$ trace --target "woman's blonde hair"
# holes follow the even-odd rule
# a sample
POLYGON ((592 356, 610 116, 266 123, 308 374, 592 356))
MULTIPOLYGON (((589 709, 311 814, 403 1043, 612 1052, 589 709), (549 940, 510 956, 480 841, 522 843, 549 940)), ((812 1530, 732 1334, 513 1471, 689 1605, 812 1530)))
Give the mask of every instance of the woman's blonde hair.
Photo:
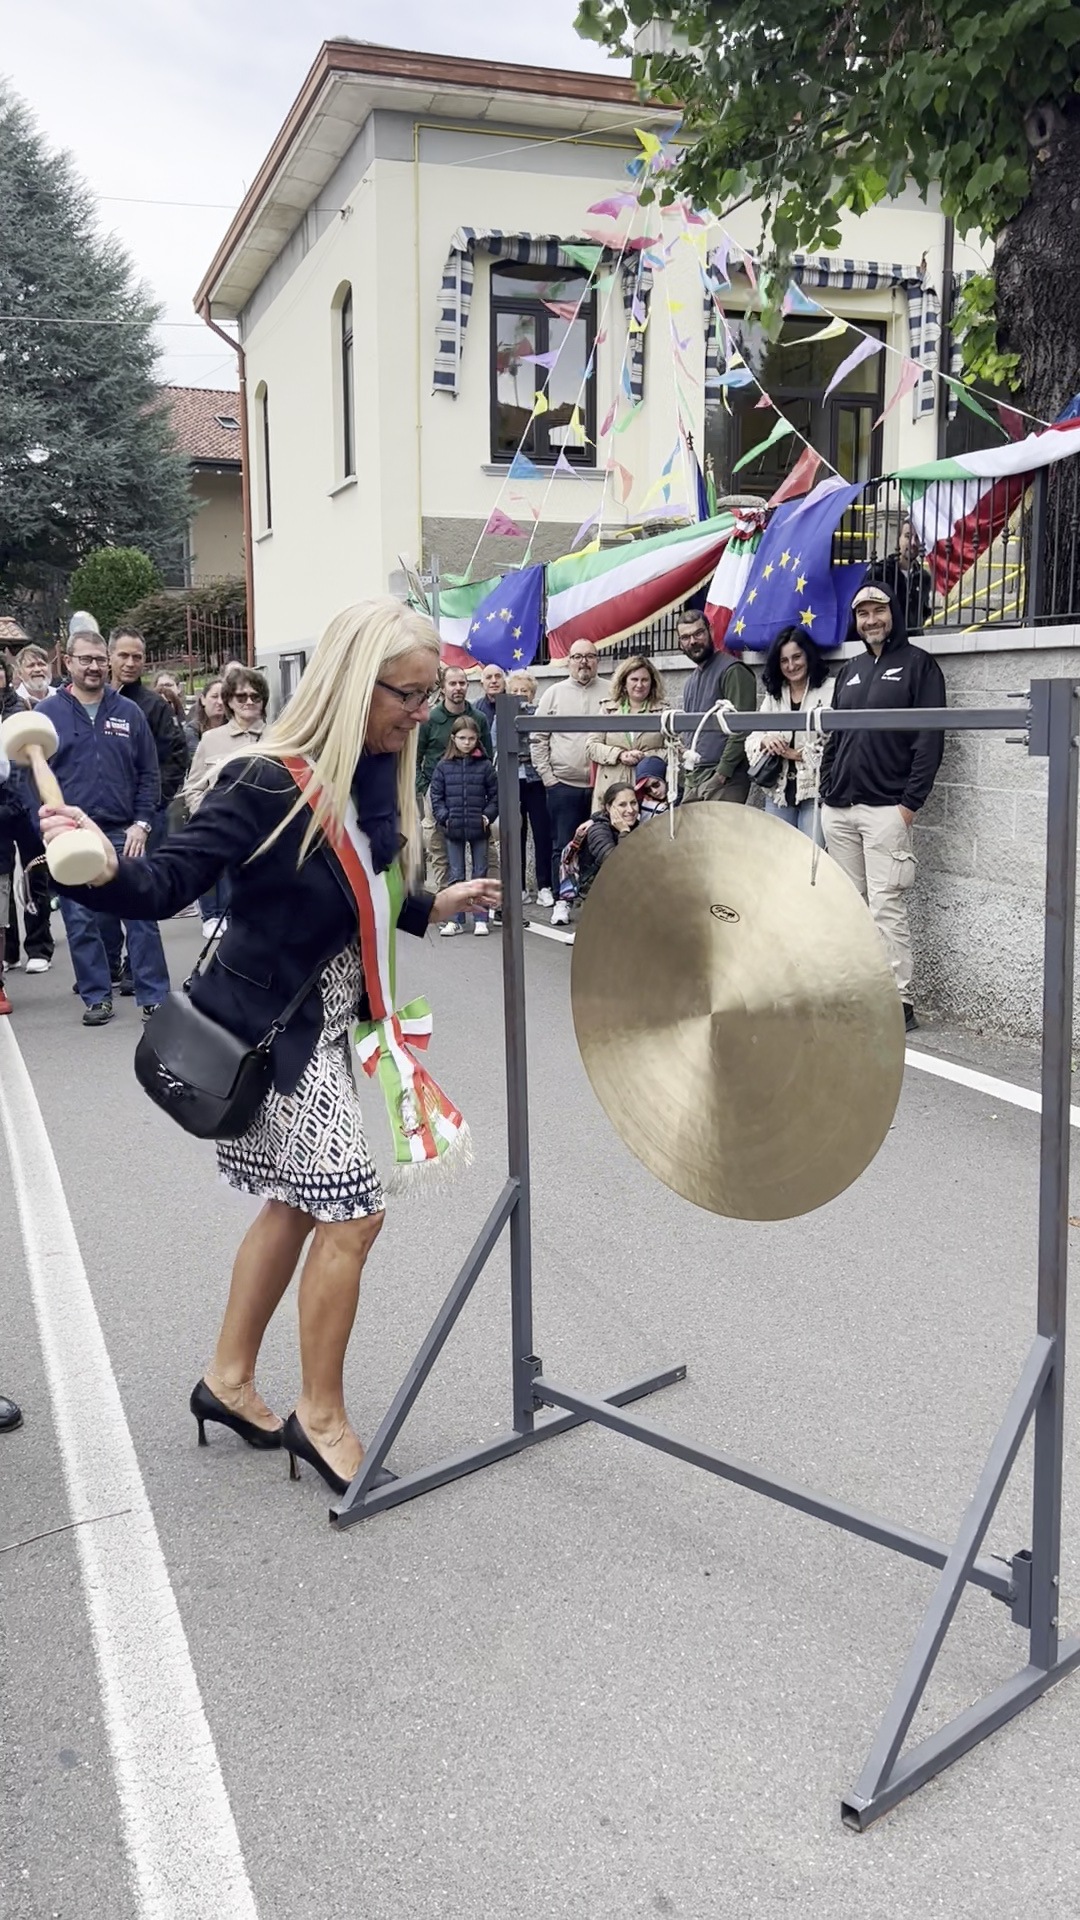
MULTIPOLYGON (((364 744, 374 689, 386 665, 417 649, 431 653, 433 680, 439 656, 439 635, 428 617, 387 596, 358 603, 337 614, 325 631, 292 699, 257 744, 257 755, 280 762, 295 757, 308 757, 313 764, 313 778, 259 852, 270 846, 293 818, 313 800, 312 817, 301 844, 301 861, 320 832, 334 840, 343 828, 352 782, 364 744)), ((397 803, 406 874, 413 877, 419 865, 420 849, 416 795, 417 729, 413 729, 397 760, 397 803)))
POLYGON ((507 680, 507 690, 511 695, 519 696, 523 694, 526 699, 531 701, 536 697, 537 683, 534 676, 526 670, 520 669, 510 673, 507 680))
POLYGON ((612 677, 610 688, 610 699, 616 703, 630 698, 625 689, 629 674, 639 670, 646 670, 650 677, 649 699, 658 710, 668 705, 663 680, 654 662, 645 656, 637 655, 621 662, 612 677))

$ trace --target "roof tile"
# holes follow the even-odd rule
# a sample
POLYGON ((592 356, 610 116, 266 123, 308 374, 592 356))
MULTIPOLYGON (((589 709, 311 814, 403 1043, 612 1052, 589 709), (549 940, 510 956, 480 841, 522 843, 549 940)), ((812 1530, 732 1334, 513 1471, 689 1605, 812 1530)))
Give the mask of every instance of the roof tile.
POLYGON ((161 389, 169 406, 178 445, 190 460, 199 462, 241 464, 241 436, 239 426, 239 396, 236 391, 167 385, 161 389), (222 427, 221 418, 237 421, 236 427, 222 427))

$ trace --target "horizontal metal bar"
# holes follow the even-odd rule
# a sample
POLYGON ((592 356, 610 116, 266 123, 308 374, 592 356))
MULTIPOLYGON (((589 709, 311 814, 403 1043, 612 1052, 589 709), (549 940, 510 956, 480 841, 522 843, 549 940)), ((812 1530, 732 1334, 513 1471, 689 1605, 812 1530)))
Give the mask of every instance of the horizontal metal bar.
MULTIPOLYGON (((938 709, 868 709, 850 710, 820 709, 822 732, 871 731, 922 731, 1015 730, 1027 727, 1026 708, 1014 704, 1009 707, 938 709)), ((598 716, 517 714, 514 724, 521 734, 544 732, 588 733, 597 731, 598 716)), ((725 712, 723 718, 730 732, 744 734, 761 730, 761 712, 725 712)), ((703 714, 675 712, 668 716, 670 723, 679 734, 693 733, 702 722, 703 714)), ((809 722, 806 712, 784 714, 784 732, 805 731, 809 722)), ((705 731, 711 736, 717 729, 712 720, 705 731)))
MULTIPOLYGON (((533 1390, 542 1403, 570 1410, 622 1434, 813 1517, 822 1518, 841 1529, 900 1552, 924 1564, 944 1568, 951 1549, 930 1538, 880 1520, 863 1511, 759 1471, 742 1462, 686 1442, 658 1428, 615 1411, 613 1404, 571 1391, 539 1376, 533 1390)), ((974 1561, 969 1580, 1010 1604, 1014 1594, 1009 1563, 992 1556, 974 1561)))
POLYGON ((1080 1665, 1080 1637, 1062 1644, 1057 1661, 1049 1670, 1030 1665, 898 1759, 887 1783, 867 1800, 854 1793, 841 1802, 841 1819, 859 1832, 1016 1715, 1080 1665))
MULTIPOLYGON (((450 1457, 432 1467, 402 1477, 365 1495, 350 1507, 330 1506, 330 1521, 341 1530, 377 1513, 509 1457, 540 1441, 557 1436, 581 1425, 591 1416, 572 1414, 541 1423, 528 1432, 510 1432, 480 1446, 450 1457)), ((640 1378, 612 1392, 602 1404, 621 1406, 685 1379, 687 1370, 684 1363, 640 1378)))

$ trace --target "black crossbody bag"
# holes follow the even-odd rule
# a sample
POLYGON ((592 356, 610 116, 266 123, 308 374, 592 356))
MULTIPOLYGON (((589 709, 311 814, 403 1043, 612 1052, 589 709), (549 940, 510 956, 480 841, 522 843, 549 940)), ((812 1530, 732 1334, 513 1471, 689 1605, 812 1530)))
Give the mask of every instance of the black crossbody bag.
POLYGON ((320 963, 255 1047, 238 1038, 196 1007, 190 997, 190 981, 214 940, 212 935, 180 991, 172 991, 146 1023, 136 1050, 134 1064, 137 1080, 155 1104, 188 1133, 200 1139, 236 1139, 250 1126, 270 1087, 272 1070, 270 1052, 275 1039, 283 1032, 317 982, 325 963, 320 963))

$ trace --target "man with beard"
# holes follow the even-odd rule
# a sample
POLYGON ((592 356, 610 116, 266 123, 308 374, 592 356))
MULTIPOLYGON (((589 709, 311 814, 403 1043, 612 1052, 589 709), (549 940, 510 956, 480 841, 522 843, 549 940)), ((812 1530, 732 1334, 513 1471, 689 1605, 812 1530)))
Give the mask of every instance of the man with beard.
MULTIPOLYGON (((682 708, 689 713, 706 713, 720 700, 728 700, 738 711, 754 711, 757 706, 757 684, 753 671, 740 660, 716 646, 704 614, 689 608, 678 616, 677 629, 680 647, 695 668, 682 690, 682 708)), ((725 736, 714 720, 703 726, 696 746, 700 764, 686 773, 683 802, 709 800, 745 803, 749 794, 749 779, 744 736, 725 736)))

